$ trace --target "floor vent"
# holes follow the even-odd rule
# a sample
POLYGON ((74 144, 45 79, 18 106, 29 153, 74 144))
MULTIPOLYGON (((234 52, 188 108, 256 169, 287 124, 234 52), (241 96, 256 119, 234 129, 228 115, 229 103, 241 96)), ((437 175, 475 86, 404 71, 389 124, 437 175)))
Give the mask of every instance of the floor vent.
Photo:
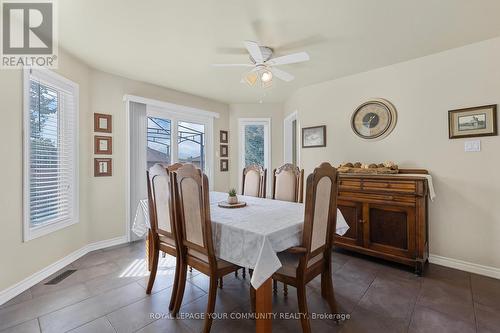
POLYGON ((72 274, 78 270, 67 270, 55 277, 49 281, 44 284, 47 285, 55 285, 59 283, 68 277, 72 274))

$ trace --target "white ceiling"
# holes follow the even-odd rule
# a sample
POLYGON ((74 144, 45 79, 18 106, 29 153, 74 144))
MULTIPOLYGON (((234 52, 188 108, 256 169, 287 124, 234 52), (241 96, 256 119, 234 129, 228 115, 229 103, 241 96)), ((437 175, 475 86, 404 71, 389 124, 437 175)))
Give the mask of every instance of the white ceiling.
POLYGON ((304 86, 415 58, 498 36, 500 32, 500 0, 298 0, 179 0, 59 0, 59 38, 61 46, 93 67, 112 73, 229 103, 256 103, 262 98, 264 102, 281 102, 293 91, 304 86), (243 40, 253 40, 274 48, 277 55, 307 50, 311 57, 309 63, 281 66, 297 78, 288 84, 277 80, 271 89, 251 88, 239 82, 245 68, 212 68, 211 63, 235 63, 248 62, 247 54, 236 54, 243 40))

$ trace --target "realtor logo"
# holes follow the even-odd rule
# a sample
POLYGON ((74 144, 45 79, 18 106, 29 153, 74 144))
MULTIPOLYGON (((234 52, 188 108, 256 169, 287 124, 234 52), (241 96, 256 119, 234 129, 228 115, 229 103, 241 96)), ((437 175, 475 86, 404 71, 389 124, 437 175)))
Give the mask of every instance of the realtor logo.
POLYGON ((55 24, 54 5, 53 1, 24 2, 18 1, 2 1, 2 59, 1 64, 2 68, 17 68, 25 66, 56 68, 57 48, 55 37, 55 24))

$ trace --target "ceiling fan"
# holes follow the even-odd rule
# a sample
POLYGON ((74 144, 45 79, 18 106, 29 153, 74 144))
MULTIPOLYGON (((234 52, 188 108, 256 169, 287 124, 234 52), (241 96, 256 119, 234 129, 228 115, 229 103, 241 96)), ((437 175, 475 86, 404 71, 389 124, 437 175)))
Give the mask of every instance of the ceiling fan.
POLYGON ((251 41, 245 41, 244 43, 245 47, 248 52, 251 63, 247 64, 213 64, 214 67, 251 67, 253 68, 242 77, 242 82, 245 82, 251 86, 253 86, 260 81, 262 87, 268 87, 272 85, 272 81, 274 77, 278 78, 286 82, 290 82, 294 79, 293 75, 287 72, 277 68, 274 66, 284 65, 308 61, 310 58, 306 52, 300 52, 273 58, 273 49, 265 46, 260 46, 257 42, 251 41))

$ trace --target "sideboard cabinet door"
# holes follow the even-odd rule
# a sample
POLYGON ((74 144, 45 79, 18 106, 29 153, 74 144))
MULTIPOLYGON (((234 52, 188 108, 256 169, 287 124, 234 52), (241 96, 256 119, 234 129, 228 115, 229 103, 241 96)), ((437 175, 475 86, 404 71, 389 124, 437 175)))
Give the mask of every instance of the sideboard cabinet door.
POLYGON ((387 204, 381 205, 369 203, 365 203, 364 212, 364 247, 373 250, 393 255, 411 258, 415 258, 415 245, 416 247, 415 234, 416 223, 415 216, 415 207, 392 206, 387 204))
POLYGON ((362 203, 357 202, 349 201, 338 200, 337 204, 338 208, 341 212, 347 223, 349 227, 348 231, 342 236, 336 235, 334 241, 337 242, 349 245, 356 245, 363 246, 363 232, 361 223, 363 219, 362 212, 362 203))

